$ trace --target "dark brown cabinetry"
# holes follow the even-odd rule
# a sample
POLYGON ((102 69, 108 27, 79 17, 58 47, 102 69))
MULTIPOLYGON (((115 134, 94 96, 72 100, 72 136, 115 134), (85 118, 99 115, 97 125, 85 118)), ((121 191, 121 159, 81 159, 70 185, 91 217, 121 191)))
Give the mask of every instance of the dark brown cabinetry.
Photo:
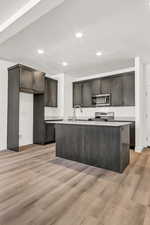
POLYGON ((111 94, 112 80, 108 78, 105 78, 101 79, 101 86, 100 93, 103 94, 111 94))
POLYGON ((45 144, 51 143, 55 142, 55 123, 45 123, 45 144))
POLYGON ((123 88, 122 77, 120 76, 116 77, 112 77, 111 80, 111 105, 114 106, 123 106, 123 88))
POLYGON ((50 107, 57 107, 57 93, 58 81, 47 77, 45 79, 45 106, 50 107))
POLYGON ((101 78, 78 82, 74 82, 73 85, 73 106, 77 105, 81 105, 83 107, 95 107, 95 105, 92 105, 92 96, 100 94, 110 94, 111 99, 111 103, 110 106, 134 106, 135 104, 135 76, 134 71, 130 72, 101 78))
POLYGON ((17 65, 18 68, 20 72, 20 91, 31 93, 44 93, 44 88, 45 74, 42 72, 37 71, 31 68, 21 65, 17 65))
POLYGON ((119 120, 115 120, 121 122, 130 122, 131 123, 130 126, 130 147, 131 149, 135 149, 135 121, 120 120, 119 120))
POLYGON ((25 91, 29 92, 28 91, 32 92, 33 86, 33 71, 23 67, 20 67, 19 72, 20 70, 20 88, 21 90, 27 92, 25 91))
POLYGON ((82 83, 78 82, 74 83, 73 84, 73 103, 74 107, 75 105, 79 105, 82 106, 82 83))
POLYGON ((44 94, 34 94, 34 105, 33 110, 34 108, 33 113, 33 143, 36 144, 44 144, 45 131, 44 122, 44 94))
POLYGON ((8 79, 8 105, 7 124, 7 148, 12 150, 17 151, 19 150, 19 82, 20 72, 17 67, 12 70, 9 70, 8 79))
POLYGON ((131 73, 128 73, 126 74, 122 77, 123 87, 122 93, 123 97, 123 105, 126 106, 131 106, 135 105, 135 92, 134 94, 135 86, 135 75, 131 73))
POLYGON ((7 128, 8 132, 7 139, 7 148, 11 150, 19 151, 19 96, 20 98, 19 92, 21 91, 34 94, 34 101, 33 128, 33 140, 34 144, 43 144, 44 142, 45 133, 44 126, 44 92, 43 94, 44 88, 44 73, 42 73, 31 68, 19 64, 10 68, 8 68, 8 119, 7 128))
POLYGON ((44 74, 38 71, 34 71, 33 74, 33 90, 37 93, 43 93, 44 91, 45 85, 44 87, 45 82, 44 84, 45 81, 45 77, 44 74))
POLYGON ((91 86, 91 82, 87 81, 85 82, 83 82, 82 85, 82 105, 86 107, 91 107, 92 105, 92 99, 91 86))
POLYGON ((101 80, 99 79, 93 79, 95 80, 91 80, 91 86, 92 92, 92 96, 95 95, 99 95, 101 92, 101 80))
POLYGON ((119 172, 123 172, 123 171, 129 163, 130 154, 129 153, 129 126, 127 125, 119 127, 115 126, 94 126, 90 125, 62 124, 56 124, 56 156, 76 161, 94 166, 103 168, 108 169, 119 172))
POLYGON ((132 122, 130 126, 130 148, 134 149, 135 147, 135 122, 132 122))

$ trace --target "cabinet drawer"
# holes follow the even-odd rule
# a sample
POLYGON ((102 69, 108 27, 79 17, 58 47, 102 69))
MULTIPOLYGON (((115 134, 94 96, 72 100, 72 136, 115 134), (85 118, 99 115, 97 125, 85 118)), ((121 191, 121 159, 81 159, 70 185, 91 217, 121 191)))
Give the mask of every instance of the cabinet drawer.
POLYGON ((46 144, 50 143, 55 142, 55 124, 46 123, 45 126, 45 144, 46 144))

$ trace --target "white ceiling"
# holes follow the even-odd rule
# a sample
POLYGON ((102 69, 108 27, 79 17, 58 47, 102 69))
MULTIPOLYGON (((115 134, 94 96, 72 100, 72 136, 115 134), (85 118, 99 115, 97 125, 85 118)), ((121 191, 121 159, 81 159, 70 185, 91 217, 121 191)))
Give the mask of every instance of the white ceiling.
POLYGON ((0 26, 3 23, 7 20, 21 8, 27 3, 31 0, 2 0, 4 1, 0 1, 0 26))
POLYGON ((150 31, 149 27, 150 21, 150 9, 148 0, 76 0, 66 0, 61 5, 51 11, 23 30, 0 45, 0 57, 9 60, 30 65, 49 73, 54 74, 65 72, 66 73, 75 76, 80 76, 93 74, 129 67, 134 65, 134 57, 139 56, 146 62, 150 63, 150 31), (84 37, 80 40, 75 38, 74 34, 79 31, 84 32, 84 37), (37 55, 37 49, 41 48, 45 50, 45 55, 37 55), (66 67, 61 67, 61 61, 65 61, 70 64, 66 67), (103 55, 100 58, 95 55, 98 50, 102 51, 103 55))

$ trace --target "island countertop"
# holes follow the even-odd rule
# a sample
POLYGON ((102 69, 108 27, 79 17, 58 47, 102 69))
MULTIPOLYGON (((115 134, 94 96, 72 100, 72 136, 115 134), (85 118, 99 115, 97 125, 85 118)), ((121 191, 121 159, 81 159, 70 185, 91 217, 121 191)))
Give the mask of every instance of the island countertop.
POLYGON ((98 121, 76 121, 65 120, 61 121, 44 121, 47 123, 51 123, 71 125, 84 125, 99 126, 106 126, 115 127, 119 127, 129 125, 132 123, 128 122, 115 122, 117 121, 112 122, 98 121))

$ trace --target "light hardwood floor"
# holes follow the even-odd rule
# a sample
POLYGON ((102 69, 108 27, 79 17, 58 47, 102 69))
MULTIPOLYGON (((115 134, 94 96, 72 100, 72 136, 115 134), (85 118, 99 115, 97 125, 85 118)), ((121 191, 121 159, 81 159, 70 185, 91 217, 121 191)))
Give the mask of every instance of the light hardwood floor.
POLYGON ((28 150, 18 153, 8 151, 0 153, 0 225, 150 225, 150 151, 146 151, 141 154, 131 152, 131 165, 121 174, 98 168, 59 158, 55 158, 55 145, 48 145, 43 147, 34 145, 28 150))

